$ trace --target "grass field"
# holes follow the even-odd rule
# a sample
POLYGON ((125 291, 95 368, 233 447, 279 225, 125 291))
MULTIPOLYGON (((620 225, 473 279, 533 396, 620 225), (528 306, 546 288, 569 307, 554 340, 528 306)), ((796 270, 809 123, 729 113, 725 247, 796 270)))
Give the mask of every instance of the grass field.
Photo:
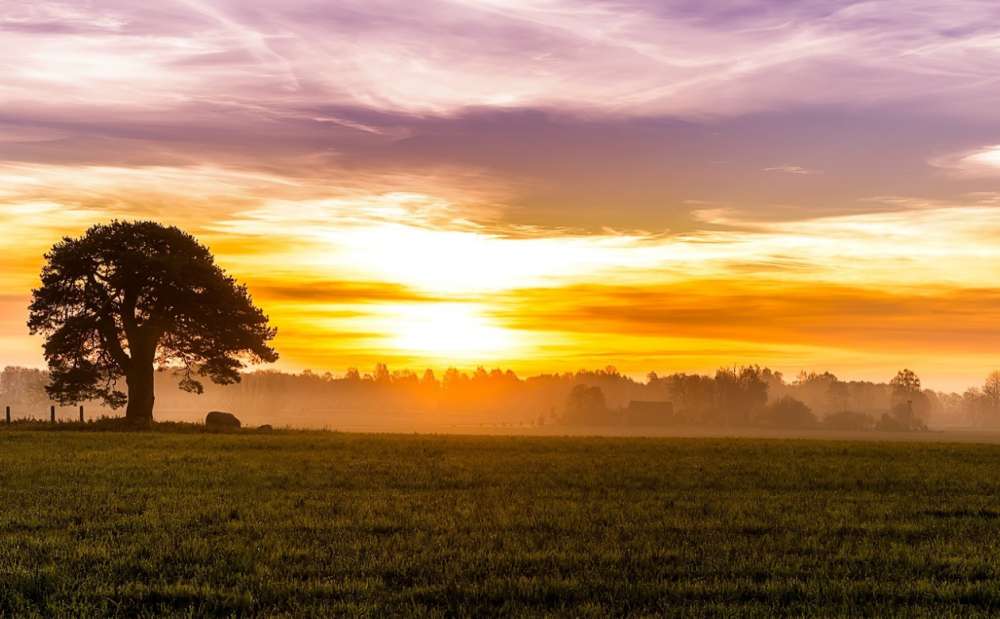
POLYGON ((1000 447, 990 445, 762 440, 433 436, 294 433, 214 435, 0 431, 0 615, 13 617, 278 616, 580 616, 993 616, 1000 611, 1000 447))

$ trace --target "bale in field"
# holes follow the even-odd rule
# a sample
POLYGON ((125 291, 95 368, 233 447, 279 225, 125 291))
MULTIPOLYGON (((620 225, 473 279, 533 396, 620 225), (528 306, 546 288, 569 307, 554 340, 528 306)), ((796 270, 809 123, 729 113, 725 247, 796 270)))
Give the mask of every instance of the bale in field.
POLYGON ((231 413, 216 411, 212 411, 207 414, 206 419, 206 426, 222 428, 241 428, 241 421, 231 413))

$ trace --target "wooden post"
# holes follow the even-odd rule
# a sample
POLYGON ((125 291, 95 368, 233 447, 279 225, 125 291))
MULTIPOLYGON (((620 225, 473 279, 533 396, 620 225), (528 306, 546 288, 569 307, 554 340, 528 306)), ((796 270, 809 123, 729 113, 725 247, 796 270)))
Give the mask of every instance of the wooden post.
POLYGON ((6 406, 6 421, 8 425, 11 424, 11 408, 10 406, 6 406))
POLYGON ((54 405, 50 406, 50 419, 52 423, 56 423, 56 408, 54 405))
POLYGON ((79 414, 80 422, 84 424, 84 406, 80 404, 79 409, 79 414))

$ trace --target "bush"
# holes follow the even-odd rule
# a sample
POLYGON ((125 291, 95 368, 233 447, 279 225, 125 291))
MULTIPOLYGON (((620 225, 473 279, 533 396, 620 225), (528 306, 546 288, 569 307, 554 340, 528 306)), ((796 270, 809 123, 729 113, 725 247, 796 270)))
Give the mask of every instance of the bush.
POLYGON ((759 424, 764 427, 792 429, 814 429, 818 423, 816 417, 810 408, 803 402, 790 396, 786 396, 776 400, 766 407, 758 418, 759 424))
POLYGON ((875 425, 875 421, 873 417, 864 413, 849 411, 842 411, 829 414, 823 419, 823 428, 827 430, 848 431, 862 431, 871 430, 875 425))
POLYGON ((902 402, 895 405, 889 413, 884 413, 876 424, 875 429, 881 431, 912 432, 929 430, 927 426, 915 413, 911 402, 902 402))

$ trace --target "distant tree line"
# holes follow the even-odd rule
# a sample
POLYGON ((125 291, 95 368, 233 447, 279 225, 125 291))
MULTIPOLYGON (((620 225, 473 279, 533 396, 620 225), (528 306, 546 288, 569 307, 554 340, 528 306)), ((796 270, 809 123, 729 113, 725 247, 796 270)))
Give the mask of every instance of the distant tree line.
POLYGON ((49 398, 44 388, 49 382, 49 376, 47 372, 38 369, 12 366, 7 366, 0 374, 0 406, 9 406, 18 411, 30 411, 36 408, 40 410, 48 404, 49 398))
MULTIPOLYGON (((963 395, 923 389, 917 375, 904 369, 888 382, 842 381, 832 374, 802 372, 789 381, 780 373, 754 365, 719 368, 714 375, 678 373, 660 376, 653 372, 640 382, 609 366, 602 370, 520 377, 510 370, 478 368, 470 373, 451 368, 439 375, 429 369, 420 374, 407 370, 393 371, 379 363, 368 373, 351 367, 344 375, 306 371, 296 374, 264 369, 244 374, 241 383, 229 385, 206 384, 202 396, 170 388, 159 389, 159 405, 163 411, 198 411, 217 408, 247 415, 274 415, 345 410, 371 412, 446 411, 514 418, 540 424, 619 425, 631 400, 673 402, 669 425, 854 430, 916 430, 926 428, 928 423, 978 426, 985 428, 1000 427, 1000 370, 989 374, 982 387, 969 388, 963 395)), ((7 367, 0 374, 0 405, 12 406, 20 414, 43 414, 47 409, 47 372, 31 368, 7 367)), ((156 380, 171 388, 184 379, 184 372, 157 372, 156 380)))

